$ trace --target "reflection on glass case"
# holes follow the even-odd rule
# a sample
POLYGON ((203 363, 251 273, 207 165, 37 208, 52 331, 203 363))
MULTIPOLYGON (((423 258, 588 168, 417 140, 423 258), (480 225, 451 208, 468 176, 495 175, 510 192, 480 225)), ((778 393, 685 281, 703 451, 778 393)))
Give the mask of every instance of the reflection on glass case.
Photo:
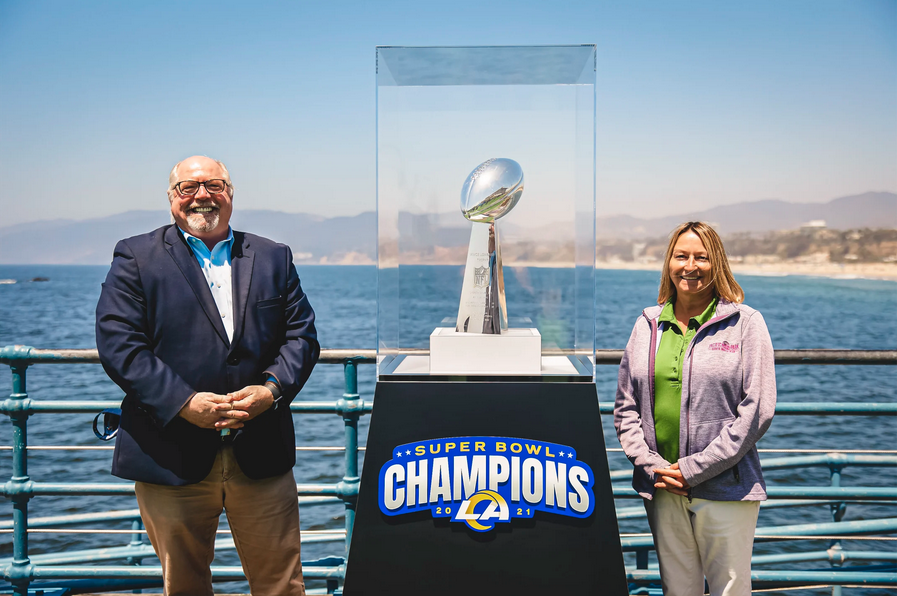
POLYGON ((377 47, 378 355, 378 377, 382 380, 464 379, 593 380, 595 336, 595 45, 524 47, 377 47))

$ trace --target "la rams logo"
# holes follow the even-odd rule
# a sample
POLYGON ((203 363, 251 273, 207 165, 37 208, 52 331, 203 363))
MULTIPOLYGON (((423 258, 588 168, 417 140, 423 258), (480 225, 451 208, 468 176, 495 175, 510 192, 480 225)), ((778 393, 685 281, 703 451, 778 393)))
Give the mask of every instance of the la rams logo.
POLYGON ((523 438, 484 436, 464 436, 430 439, 396 446, 391 459, 382 465, 379 476, 379 509, 386 516, 399 516, 427 510, 435 518, 446 518, 453 522, 462 523, 475 533, 492 531, 497 523, 510 523, 516 518, 533 518, 537 511, 543 514, 581 518, 588 518, 594 510, 594 474, 586 463, 578 460, 575 449, 570 446, 523 438))
POLYGON ((491 530, 494 526, 494 521, 510 522, 509 507, 504 498, 495 491, 484 490, 476 493, 468 499, 463 501, 452 521, 463 521, 471 529, 478 532, 485 532, 491 530))

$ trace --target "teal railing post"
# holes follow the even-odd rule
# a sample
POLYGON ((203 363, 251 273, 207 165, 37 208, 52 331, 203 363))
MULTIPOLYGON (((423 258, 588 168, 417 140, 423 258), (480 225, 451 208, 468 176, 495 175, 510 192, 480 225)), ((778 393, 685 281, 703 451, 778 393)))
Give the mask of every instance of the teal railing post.
POLYGON ((357 367, 359 358, 347 358, 344 362, 344 370, 345 392, 338 403, 338 410, 342 416, 345 428, 345 471, 343 479, 340 483, 339 492, 344 502, 345 508, 346 548, 346 557, 350 546, 355 517, 357 499, 360 482, 358 466, 358 420, 363 411, 363 402, 360 398, 358 391, 358 382, 357 367))
POLYGON ((27 394, 26 381, 27 358, 31 348, 17 346, 13 349, 18 357, 10 365, 12 376, 12 392, 7 406, 13 429, 12 433, 13 447, 12 476, 8 485, 7 493, 13 502, 13 558, 11 566, 7 570, 7 575, 14 588, 14 593, 18 596, 27 596, 32 572, 31 563, 28 554, 28 502, 31 496, 31 484, 27 469, 27 420, 29 416, 30 401, 27 394))
MULTIPOLYGON (((135 548, 142 546, 143 543, 142 538, 142 530, 144 529, 141 518, 133 519, 131 526, 134 533, 131 535, 131 539, 128 546, 135 548)), ((136 557, 128 557, 125 562, 129 565, 141 566, 142 562, 142 558, 136 557)))
MULTIPOLYGON (((842 549, 841 540, 833 540, 829 548, 830 564, 834 567, 841 567, 842 563, 834 555, 838 555, 842 549)), ((847 504, 844 502, 834 502, 830 504, 833 522, 840 522, 845 514, 847 504)), ((841 478, 842 466, 836 463, 830 463, 831 485, 834 489, 841 486, 841 478)), ((832 585, 832 596, 842 596, 842 585, 832 585)))

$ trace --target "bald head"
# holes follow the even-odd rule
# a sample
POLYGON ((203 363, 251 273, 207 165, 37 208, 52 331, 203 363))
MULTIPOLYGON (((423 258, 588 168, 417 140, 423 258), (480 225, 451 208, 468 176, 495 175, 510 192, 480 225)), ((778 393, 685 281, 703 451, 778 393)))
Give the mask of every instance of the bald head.
POLYGON ((192 156, 176 164, 170 173, 168 194, 173 219, 181 229, 203 240, 211 249, 216 243, 227 238, 232 208, 233 188, 227 168, 223 163, 205 156, 192 156), (221 192, 210 192, 209 187, 204 184, 214 180, 224 180, 226 184, 222 191, 220 183, 211 187, 221 192), (184 185, 187 180, 201 184, 184 185))
POLYGON ((222 172, 222 178, 228 182, 228 193, 233 198, 233 189, 228 170, 224 163, 206 156, 196 155, 187 158, 177 163, 172 169, 169 176, 169 198, 171 198, 171 193, 174 187, 181 179, 179 173, 187 170, 192 167, 202 167, 211 168, 217 165, 222 172))

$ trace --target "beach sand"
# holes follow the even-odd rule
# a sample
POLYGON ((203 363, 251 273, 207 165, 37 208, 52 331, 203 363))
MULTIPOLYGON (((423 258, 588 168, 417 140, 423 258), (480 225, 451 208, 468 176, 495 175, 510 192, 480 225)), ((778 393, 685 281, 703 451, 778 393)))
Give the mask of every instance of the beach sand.
MULTIPOLYGON (((788 261, 771 262, 731 263, 732 269, 736 275, 781 276, 791 275, 848 279, 871 279, 897 281, 897 263, 812 263, 788 261)), ((316 262, 304 262, 297 259, 297 265, 377 265, 375 261, 363 253, 353 252, 335 259, 323 258, 316 262)), ((660 271, 660 262, 615 261, 613 262, 598 262, 596 268, 601 269, 660 271)), ((572 267, 571 263, 564 263, 533 261, 505 261, 504 268, 541 267, 545 268, 572 267)), ((424 261, 412 264, 464 266, 464 263, 452 259, 435 259, 431 262, 424 261)))
MULTIPOLYGON (((848 279, 873 279, 897 281, 897 263, 804 263, 783 261, 771 263, 752 263, 748 264, 732 263, 732 271, 737 275, 780 276, 794 275, 848 279)), ((599 262, 596 266, 600 269, 612 269, 660 271, 660 263, 614 262, 599 262)))

